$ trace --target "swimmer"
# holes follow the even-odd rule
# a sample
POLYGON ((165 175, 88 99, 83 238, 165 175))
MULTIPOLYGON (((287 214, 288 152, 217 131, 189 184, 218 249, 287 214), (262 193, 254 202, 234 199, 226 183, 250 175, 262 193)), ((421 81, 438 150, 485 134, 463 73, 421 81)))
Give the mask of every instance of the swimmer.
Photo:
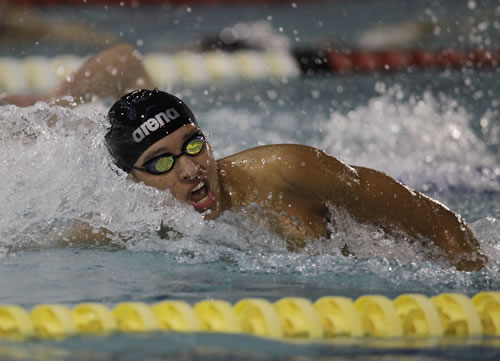
MULTIPOLYGON (((298 144, 283 144, 255 147, 218 160, 214 159, 211 148, 193 113, 183 101, 172 95, 157 89, 149 90, 141 89, 132 91, 123 96, 109 109, 108 116, 111 125, 104 139, 116 165, 128 174, 129 179, 162 190, 168 190, 179 201, 192 207, 207 219, 214 219, 227 210, 237 211, 255 203, 274 218, 277 229, 287 241, 291 250, 303 249, 308 239, 329 238, 330 207, 340 208, 360 222, 376 226, 389 233, 403 232, 413 239, 423 240, 425 247, 437 247, 457 270, 469 271, 482 269, 487 260, 479 248, 479 243, 462 218, 438 202, 405 186, 381 172, 368 168, 348 165, 319 149, 298 144)), ((120 90, 127 84, 134 86, 151 81, 144 69, 130 69, 139 77, 134 80, 130 74, 124 75, 127 81, 120 83, 120 90)), ((84 94, 88 98, 92 88, 82 92, 82 87, 73 90, 69 83, 55 90, 47 99, 51 99, 56 94, 62 96, 60 89, 65 88, 66 94, 84 94)), ((101 79, 110 78, 101 57, 101 79)), ((91 59, 87 66, 92 66, 93 76, 98 69, 91 59)), ((108 86, 112 93, 116 93, 116 86, 108 86)), ((134 65, 139 61, 131 51, 134 65)), ((348 244, 343 251, 348 254, 348 244)), ((99 95, 104 94, 101 86, 99 95)), ((121 68, 123 64, 113 66, 121 68)), ((82 238, 90 239, 91 235, 82 238)))

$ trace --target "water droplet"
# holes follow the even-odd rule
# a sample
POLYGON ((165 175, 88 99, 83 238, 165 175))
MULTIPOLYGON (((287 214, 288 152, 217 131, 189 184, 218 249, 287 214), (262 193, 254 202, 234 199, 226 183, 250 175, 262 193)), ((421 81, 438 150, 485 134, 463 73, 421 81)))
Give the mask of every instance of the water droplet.
POLYGON ((60 76, 64 75, 65 73, 65 67, 63 66, 58 66, 56 69, 56 74, 60 76))
POLYGON ((381 94, 385 94, 386 90, 386 86, 384 82, 378 81, 375 85, 375 91, 381 94))
POLYGON ((461 136, 461 132, 456 126, 452 126, 451 129, 451 137, 456 140, 458 140, 461 136))
POLYGON ((267 90, 267 92, 266 92, 269 99, 274 100, 277 98, 278 94, 276 90, 267 90))

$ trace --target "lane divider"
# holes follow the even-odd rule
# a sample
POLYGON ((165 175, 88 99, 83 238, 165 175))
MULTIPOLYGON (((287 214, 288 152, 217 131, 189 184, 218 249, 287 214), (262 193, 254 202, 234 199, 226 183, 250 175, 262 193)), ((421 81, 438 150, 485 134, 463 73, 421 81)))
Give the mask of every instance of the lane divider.
POLYGON ((80 334, 103 336, 116 332, 213 332, 237 334, 241 333, 284 340, 325 340, 339 337, 360 338, 388 338, 392 339, 442 337, 456 336, 462 337, 500 336, 500 292, 481 292, 472 297, 457 293, 443 293, 430 298, 420 294, 403 294, 393 300, 381 295, 364 295, 355 300, 346 297, 324 296, 315 301, 298 297, 286 297, 273 302, 260 298, 245 298, 233 305, 223 300, 204 300, 192 305, 180 300, 169 300, 150 305, 140 302, 127 302, 119 303, 111 309, 101 303, 81 303, 72 308, 58 304, 39 304, 28 311, 17 305, 0 305, 0 338, 19 340, 42 338, 56 340, 80 334))
MULTIPOLYGON (((284 52, 239 51, 231 54, 217 51, 199 53, 191 52, 181 52, 173 54, 155 53, 146 54, 143 58, 144 66, 160 87, 165 88, 177 83, 196 86, 211 83, 234 80, 259 80, 269 78, 288 78, 300 75, 300 70, 292 54, 284 52)), ((49 91, 73 72, 84 62, 87 58, 67 55, 62 55, 49 58, 35 56, 19 59, 11 57, 0 57, 0 92, 13 93, 43 93, 49 91)))
MULTIPOLYGON (((194 86, 224 81, 257 80, 272 78, 288 78, 311 74, 325 73, 346 74, 356 72, 386 72, 407 71, 415 69, 433 68, 437 69, 473 67, 483 69, 497 68, 500 63, 500 50, 486 50, 482 49, 464 50, 447 49, 434 51, 424 50, 416 50, 400 51, 390 50, 371 52, 359 50, 347 51, 312 49, 297 49, 290 52, 280 51, 262 51, 243 50, 231 53, 219 51, 201 52, 181 52, 173 54, 157 53, 146 54, 143 58, 145 66, 160 87, 164 88, 178 83, 194 86)), ((19 59, 11 57, 0 57, 0 92, 13 93, 43 93, 48 91, 74 71, 87 59, 69 55, 62 55, 49 58, 35 56, 19 59)))
POLYGON ((309 49, 300 49, 292 51, 297 60, 302 73, 331 72, 335 73, 370 72, 392 72, 432 68, 440 69, 447 68, 469 68, 473 67, 482 69, 495 68, 500 65, 500 49, 494 49, 489 50, 479 49, 463 50, 445 48, 447 49, 435 50, 416 49, 410 50, 393 50, 389 49, 377 51, 351 50, 342 51, 338 50, 328 51, 309 49))

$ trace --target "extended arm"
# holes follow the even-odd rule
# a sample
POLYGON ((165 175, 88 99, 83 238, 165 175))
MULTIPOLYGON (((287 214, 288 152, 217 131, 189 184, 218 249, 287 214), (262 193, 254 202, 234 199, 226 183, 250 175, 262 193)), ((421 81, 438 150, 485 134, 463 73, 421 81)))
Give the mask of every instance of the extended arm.
POLYGON ((466 271, 477 270, 483 267, 487 259, 480 251, 479 243, 462 218, 450 211, 447 207, 432 199, 408 188, 383 173, 367 168, 355 167, 359 175, 360 183, 358 190, 359 198, 353 200, 351 204, 351 212, 362 219, 375 223, 386 224, 400 229, 413 236, 421 235, 433 241, 457 269, 466 271))
POLYGON ((89 102, 95 97, 110 97, 115 99, 129 91, 140 88, 155 88, 154 83, 144 67, 137 51, 127 44, 120 44, 105 50, 86 61, 83 65, 48 94, 43 96, 35 95, 15 95, 5 96, 0 99, 6 102, 20 106, 29 106, 38 101, 52 102, 64 106, 69 104, 63 97, 70 96, 77 102, 89 102))
POLYGON ((287 146, 282 158, 288 157, 294 164, 298 164, 291 173, 287 171, 288 181, 292 188, 319 202, 327 202, 344 208, 361 221, 376 225, 388 230, 401 230, 412 236, 422 236, 430 240, 441 249, 443 253, 457 269, 468 271, 481 269, 488 259, 480 252, 478 241, 461 217, 457 216, 442 204, 403 185, 387 175, 372 169, 361 167, 352 167, 323 152, 309 147, 287 146))

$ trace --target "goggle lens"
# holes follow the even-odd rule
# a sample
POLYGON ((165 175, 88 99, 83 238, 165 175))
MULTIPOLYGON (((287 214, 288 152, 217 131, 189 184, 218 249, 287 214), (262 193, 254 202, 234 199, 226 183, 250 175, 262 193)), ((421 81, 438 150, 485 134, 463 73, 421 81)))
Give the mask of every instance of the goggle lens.
POLYGON ((190 155, 195 155, 201 152, 204 143, 202 137, 198 137, 193 139, 187 144, 185 148, 185 152, 190 155))
POLYGON ((168 156, 161 157, 154 162, 153 167, 155 171, 159 173, 163 173, 168 171, 173 167, 174 163, 174 160, 172 155, 168 156))

